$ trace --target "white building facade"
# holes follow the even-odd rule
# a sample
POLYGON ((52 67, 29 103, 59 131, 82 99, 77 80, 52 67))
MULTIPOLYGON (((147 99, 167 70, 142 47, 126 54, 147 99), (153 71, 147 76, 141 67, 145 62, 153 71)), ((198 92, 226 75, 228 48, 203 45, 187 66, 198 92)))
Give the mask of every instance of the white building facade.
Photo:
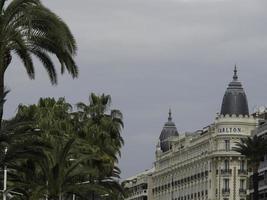
POLYGON ((148 187, 152 185, 150 177, 153 172, 154 172, 154 168, 151 169, 146 171, 145 171, 132 177, 130 177, 123 181, 123 184, 124 188, 127 188, 126 193, 127 193, 125 199, 126 200, 148 200, 148 196, 150 196, 152 195, 148 193, 152 191, 152 190, 148 187))
POLYGON ((186 133, 185 135, 171 138, 171 149, 163 153, 159 148, 156 153, 155 170, 151 177, 152 181, 152 200, 191 200, 195 199, 226 200, 245 199, 247 192, 247 179, 248 175, 246 159, 238 153, 232 150, 236 143, 242 138, 249 136, 256 125, 256 118, 247 116, 218 116, 214 123, 200 131, 193 133, 186 133))
POLYGON ((256 127, 258 122, 257 118, 249 114, 247 98, 241 84, 238 80, 236 68, 235 69, 233 79, 228 86, 224 96, 220 112, 212 123, 201 130, 191 133, 179 134, 173 121, 170 110, 168 120, 165 124, 160 136, 156 152, 156 159, 154 163, 154 171, 147 178, 148 187, 147 200, 245 200, 248 193, 248 177, 247 162, 243 156, 233 150, 236 144, 241 138, 245 138, 251 136, 252 132, 256 127))

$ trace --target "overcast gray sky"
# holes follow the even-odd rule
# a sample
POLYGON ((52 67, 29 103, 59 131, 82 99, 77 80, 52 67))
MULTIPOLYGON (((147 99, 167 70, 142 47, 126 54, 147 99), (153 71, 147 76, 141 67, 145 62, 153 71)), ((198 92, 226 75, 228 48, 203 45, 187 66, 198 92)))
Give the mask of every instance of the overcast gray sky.
POLYGON ((251 112, 256 105, 267 105, 267 4, 267 0, 74 0, 46 0, 42 2, 65 20, 73 32, 78 42, 79 52, 76 58, 80 71, 79 79, 73 80, 68 74, 60 78, 58 86, 51 86, 44 70, 40 67, 37 71, 36 81, 29 81, 21 63, 14 59, 6 78, 7 87, 11 89, 5 109, 5 117, 13 116, 19 103, 29 104, 36 103, 39 97, 53 96, 57 97, 64 96, 69 102, 87 101, 89 92, 112 94, 113 107, 121 110, 124 115, 125 128, 123 132, 125 142, 120 163, 123 178, 152 167, 154 156, 155 147, 163 125, 166 120, 169 107, 173 109, 173 117, 179 132, 197 130, 213 122, 215 115, 220 109, 222 98, 227 85, 232 78, 234 64, 238 65, 240 79, 247 93, 249 104, 251 112))

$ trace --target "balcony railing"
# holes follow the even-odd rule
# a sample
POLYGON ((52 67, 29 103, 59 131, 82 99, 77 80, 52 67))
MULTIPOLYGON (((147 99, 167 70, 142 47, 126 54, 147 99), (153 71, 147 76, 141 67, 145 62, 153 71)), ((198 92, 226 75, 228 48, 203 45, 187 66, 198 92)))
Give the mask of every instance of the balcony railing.
POLYGON ((261 134, 260 133, 265 131, 267 127, 267 123, 264 123, 264 124, 258 127, 257 130, 257 132, 260 136, 261 134))
POLYGON ((247 175, 248 174, 247 170, 243 169, 239 169, 238 172, 239 175, 247 175))
MULTIPOLYGON (((266 168, 267 166, 267 162, 260 162, 260 164, 259 169, 266 168)), ((266 160, 265 159, 265 161, 266 161, 266 160)))
POLYGON ((259 186, 260 187, 267 186, 267 180, 260 180, 258 184, 259 186))
POLYGON ((222 169, 221 171, 221 175, 231 175, 232 174, 232 170, 230 169, 222 169))
POLYGON ((222 190, 222 194, 225 195, 229 195, 230 193, 230 188, 223 188, 222 190))
POLYGON ((239 189, 239 194, 242 195, 246 195, 246 190, 242 188, 239 189))

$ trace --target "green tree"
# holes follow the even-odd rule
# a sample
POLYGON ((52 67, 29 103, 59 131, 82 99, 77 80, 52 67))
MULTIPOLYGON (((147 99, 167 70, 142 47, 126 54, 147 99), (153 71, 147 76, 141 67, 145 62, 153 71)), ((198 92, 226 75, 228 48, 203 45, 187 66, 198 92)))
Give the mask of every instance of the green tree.
MULTIPOLYGON (((32 172, 28 177, 40 181, 38 176, 34 176, 35 174, 31 164, 29 160, 39 160, 40 158, 45 156, 44 149, 51 148, 48 144, 44 143, 44 141, 37 137, 40 133, 34 129, 33 130, 32 122, 21 119, 23 118, 18 119, 14 118, 15 119, 7 120, 3 121, 3 124, 1 129, 0 140, 0 162, 3 167, 7 167, 8 171, 9 185, 7 192, 8 193, 12 191, 16 191, 21 193, 21 189, 17 187, 18 185, 15 186, 15 181, 13 174, 14 171, 21 171, 22 166, 27 167, 27 172, 32 172), (28 162, 24 162, 26 157, 28 162)), ((29 181, 26 181, 25 184, 29 183, 29 181)), ((3 180, 3 177, 0 178, 3 180)), ((1 176, 3 175, 1 172, 1 176)))
MULTIPOLYGON (((13 119, 3 121, 2 126, 0 130, 0 166, 4 168, 6 167, 10 170, 14 170, 18 161, 26 158, 24 157, 38 158, 43 156, 42 151, 43 148, 46 148, 42 141, 31 138, 35 135, 38 134, 34 128, 33 130, 33 125, 32 121, 29 121, 22 118, 11 118, 13 119)), ((13 189, 12 185, 6 192, 9 193, 13 189)), ((2 99, 0 106, 4 104, 5 100, 6 99, 2 99)), ((3 173, 1 173, 1 183, 3 179, 3 173)), ((8 92, 6 90, 4 98, 8 92)), ((3 185, 3 183, 0 184, 3 185)), ((7 174, 10 175, 12 174, 7 174)))
POLYGON ((242 141, 238 143, 237 142, 236 147, 233 148, 233 149, 246 157, 248 161, 248 166, 252 169, 253 175, 253 179, 252 177, 253 183, 253 190, 254 188, 253 196, 253 200, 258 200, 258 171, 260 163, 263 159, 263 158, 266 153, 266 142, 261 138, 256 136, 256 135, 251 138, 252 137, 248 137, 240 140, 242 141))
POLYGON ((80 158, 85 159, 80 152, 80 157, 73 162, 69 161, 77 150, 75 147, 76 139, 74 139, 75 131, 72 129, 70 113, 71 109, 71 105, 65 102, 64 97, 57 100, 50 98, 42 99, 42 97, 36 105, 24 106, 23 105, 19 106, 17 117, 34 121, 34 126, 39 129, 41 134, 36 136, 45 143, 49 144, 50 148, 43 149, 43 155, 38 158, 25 157, 24 161, 19 161, 13 168, 16 170, 12 177, 11 181, 17 186, 15 189, 29 199, 35 200, 46 197, 49 199, 60 199, 70 191, 70 187, 73 190, 77 176, 87 171, 85 169, 84 172, 77 170, 80 166, 77 162, 81 162, 80 158), (76 179, 70 178, 76 175, 76 179), (77 174, 73 174, 74 170, 77 174))
POLYGON ((108 154, 116 160, 118 155, 120 155, 120 150, 124 142, 121 133, 123 127, 122 114, 119 110, 114 109, 110 109, 111 103, 111 99, 110 95, 103 94, 99 96, 93 93, 89 97, 89 103, 88 105, 82 102, 78 103, 77 106, 79 112, 80 118, 85 124, 84 128, 85 132, 82 132, 83 136, 88 136, 95 142, 100 144, 108 154))
POLYGON ((122 189, 120 185, 117 180, 119 178, 120 170, 116 165, 118 160, 118 156, 120 156, 120 150, 124 142, 121 133, 123 127, 122 114, 119 110, 114 109, 110 109, 111 103, 111 96, 103 94, 99 96, 93 93, 89 95, 89 105, 81 102, 77 104, 79 120, 83 122, 81 126, 82 128, 79 134, 80 137, 88 141, 91 141, 93 146, 98 150, 98 154, 99 156, 97 160, 93 160, 91 164, 95 169, 95 174, 91 178, 98 184, 103 186, 107 190, 97 191, 91 191, 91 195, 95 193, 102 195, 109 194, 110 196, 116 193, 122 193, 122 189))
MULTIPOLYGON (((57 83, 57 75, 54 63, 51 59, 51 55, 55 55, 61 65, 61 74, 66 70, 74 77, 78 76, 78 70, 73 58, 76 52, 76 43, 74 38, 68 27, 56 14, 52 12, 41 3, 40 0, 12 0, 9 4, 7 0, 0 0, 0 98, 4 95, 5 80, 4 80, 6 71, 12 60, 12 55, 17 55, 22 62, 30 79, 34 79, 35 75, 34 65, 32 59, 32 55, 38 58, 46 70, 53 85, 57 83)), ((1 122, 3 114, 2 108, 0 111, 0 122, 1 122)))
MULTIPOLYGON (((107 194, 111 196, 122 194, 122 190, 118 180, 120 171, 116 164, 121 144, 117 147, 118 142, 115 142, 115 139, 123 142, 120 133, 122 126, 122 116, 120 112, 116 115, 112 115, 113 111, 107 112, 107 107, 101 112, 97 114, 93 111, 87 114, 83 111, 73 112, 71 105, 66 102, 64 98, 56 100, 52 98, 39 99, 38 104, 28 106, 20 105, 15 119, 22 119, 34 122, 32 128, 37 133, 29 137, 19 139, 32 145, 28 146, 28 150, 40 141, 42 142, 40 146, 36 148, 38 152, 33 151, 32 154, 24 154, 25 156, 15 160, 9 167, 13 169, 9 176, 9 188, 24 195, 18 198, 33 200, 41 199, 47 196, 50 200, 59 199, 66 199, 75 193, 77 198, 82 200, 90 199, 90 196, 98 196, 107 194)), ((106 96, 102 94, 102 97, 94 96, 94 98, 100 99, 106 96)), ((94 111, 97 106, 94 105, 94 111)))

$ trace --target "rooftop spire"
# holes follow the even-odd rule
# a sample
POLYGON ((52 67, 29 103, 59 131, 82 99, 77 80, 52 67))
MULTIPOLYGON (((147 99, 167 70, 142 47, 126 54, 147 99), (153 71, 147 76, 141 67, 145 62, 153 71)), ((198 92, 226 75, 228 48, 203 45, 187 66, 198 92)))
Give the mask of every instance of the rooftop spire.
POLYGON ((171 109, 169 109, 169 114, 168 121, 172 121, 172 116, 171 109))
POLYGON ((237 68, 235 64, 234 71, 234 73, 233 80, 236 81, 238 80, 237 72, 237 68))

